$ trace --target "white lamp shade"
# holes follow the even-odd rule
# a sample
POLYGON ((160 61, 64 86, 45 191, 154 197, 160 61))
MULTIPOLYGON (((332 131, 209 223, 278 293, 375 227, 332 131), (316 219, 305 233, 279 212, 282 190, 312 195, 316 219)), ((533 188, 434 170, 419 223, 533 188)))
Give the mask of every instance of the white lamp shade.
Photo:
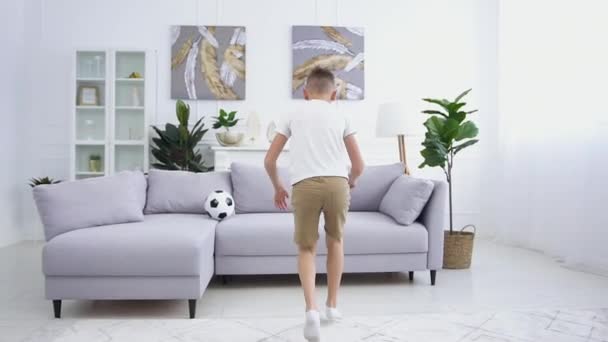
POLYGON ((376 126, 376 135, 379 137, 394 137, 402 134, 407 135, 408 128, 411 129, 408 118, 408 112, 403 104, 395 102, 382 104, 379 107, 376 126))

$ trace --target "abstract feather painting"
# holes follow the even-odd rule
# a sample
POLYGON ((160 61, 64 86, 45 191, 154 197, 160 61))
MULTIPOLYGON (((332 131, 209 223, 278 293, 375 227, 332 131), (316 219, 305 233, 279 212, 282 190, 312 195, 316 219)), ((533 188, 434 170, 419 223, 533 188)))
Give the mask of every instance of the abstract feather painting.
POLYGON ((293 62, 292 89, 293 99, 303 99, 303 87, 306 79, 311 70, 317 67, 325 68, 333 72, 336 77, 337 98, 341 100, 362 100, 364 96, 364 28, 356 27, 312 26, 292 26, 292 46, 293 62))
POLYGON ((245 98, 246 62, 246 28, 239 26, 171 26, 171 98, 176 99, 201 100, 241 100, 245 98))

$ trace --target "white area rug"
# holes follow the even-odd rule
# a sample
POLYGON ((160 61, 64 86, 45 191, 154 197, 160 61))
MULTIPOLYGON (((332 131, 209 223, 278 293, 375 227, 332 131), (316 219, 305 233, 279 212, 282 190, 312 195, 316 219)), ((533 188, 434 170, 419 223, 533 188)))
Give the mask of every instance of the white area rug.
MULTIPOLYGON (((593 342, 608 341, 608 309, 560 310, 549 309, 545 310, 466 313, 413 314, 393 316, 360 316, 348 317, 339 323, 322 324, 323 342, 353 342, 357 341, 380 342, 446 342, 455 341, 497 342, 518 341, 541 342, 593 342)), ((269 342, 304 341, 301 335, 302 318, 275 318, 243 318, 219 319, 109 320, 101 319, 79 320, 62 319, 58 320, 0 320, 0 341, 67 341, 92 342, 119 341, 172 342, 189 341, 212 342, 269 342)))

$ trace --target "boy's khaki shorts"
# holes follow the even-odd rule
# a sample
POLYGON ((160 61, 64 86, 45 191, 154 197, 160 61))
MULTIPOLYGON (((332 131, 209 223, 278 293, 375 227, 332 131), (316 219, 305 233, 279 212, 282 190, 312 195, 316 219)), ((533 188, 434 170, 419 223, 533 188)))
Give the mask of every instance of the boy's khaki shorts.
POLYGON ((303 180, 293 185, 291 201, 294 212, 294 221, 295 225, 294 240, 296 244, 301 247, 308 248, 312 247, 319 237, 318 229, 321 211, 323 213, 325 224, 326 235, 337 240, 342 240, 344 226, 350 203, 350 188, 347 179, 342 177, 311 177, 303 180))

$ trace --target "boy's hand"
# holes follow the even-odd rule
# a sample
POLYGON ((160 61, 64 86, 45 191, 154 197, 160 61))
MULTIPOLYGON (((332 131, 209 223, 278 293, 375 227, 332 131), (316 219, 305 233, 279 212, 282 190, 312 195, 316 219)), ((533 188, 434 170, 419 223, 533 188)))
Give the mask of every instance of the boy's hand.
POLYGON ((348 182, 349 185, 351 189, 355 187, 356 185, 356 180, 351 177, 349 177, 348 182))
POLYGON ((281 187, 276 188, 274 198, 274 203, 276 207, 283 210, 288 210, 287 199, 289 196, 286 190, 281 186, 281 187))

